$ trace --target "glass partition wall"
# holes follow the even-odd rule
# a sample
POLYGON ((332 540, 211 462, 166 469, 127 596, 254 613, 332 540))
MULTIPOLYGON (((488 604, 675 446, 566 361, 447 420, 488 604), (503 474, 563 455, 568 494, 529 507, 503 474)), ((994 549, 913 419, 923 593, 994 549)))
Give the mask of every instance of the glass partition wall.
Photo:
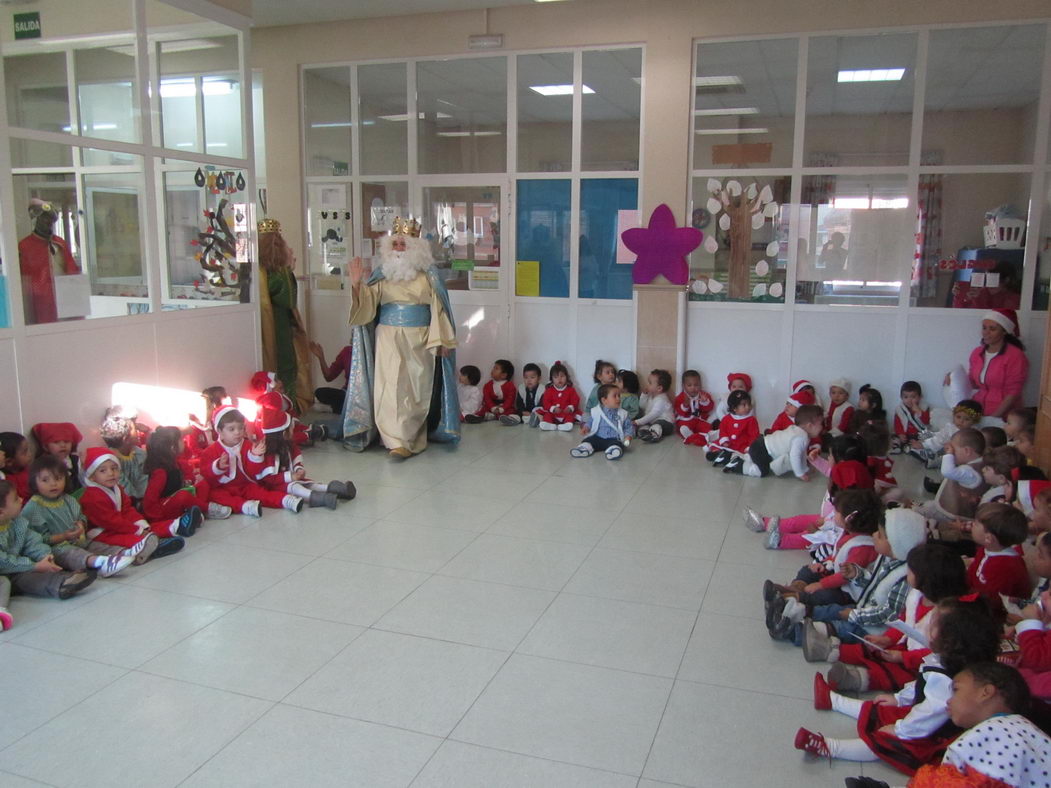
POLYGON ((5 290, 19 292, 25 325, 128 315, 249 300, 251 242, 254 219, 250 132, 245 122, 250 100, 243 90, 245 57, 243 32, 154 0, 98 5, 106 30, 95 35, 49 27, 56 37, 3 43, 6 125, 3 137, 12 175, 11 206, 5 212, 5 290))

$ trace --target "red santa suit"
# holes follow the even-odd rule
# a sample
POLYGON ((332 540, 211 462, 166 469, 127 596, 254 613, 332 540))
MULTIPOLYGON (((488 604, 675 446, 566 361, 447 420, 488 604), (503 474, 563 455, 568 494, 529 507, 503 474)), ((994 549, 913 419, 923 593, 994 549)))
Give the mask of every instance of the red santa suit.
POLYGON ((675 426, 678 433, 686 444, 704 446, 707 441, 706 435, 712 430, 707 418, 716 405, 708 392, 702 390, 695 396, 691 397, 684 391, 680 392, 675 399, 673 405, 676 418, 675 426))
POLYGON ((181 468, 177 471, 158 469, 151 472, 145 493, 141 501, 142 512, 150 519, 179 518, 195 505, 203 512, 208 512, 209 486, 203 479, 192 485, 192 490, 187 488, 185 471, 181 468))
MULTIPOLYGON (((927 645, 913 639, 891 625, 883 634, 891 640, 891 644, 885 648, 902 653, 902 662, 892 662, 883 658, 881 653, 857 643, 842 642, 839 647, 840 662, 865 667, 868 671, 869 691, 896 691, 917 678, 923 659, 931 652, 927 645)), ((928 633, 930 621, 928 616, 934 607, 926 603, 921 592, 911 588, 907 595, 901 620, 923 633, 928 633)))
POLYGON ((277 382, 277 377, 275 372, 258 371, 254 374, 250 382, 252 389, 258 395, 256 401, 260 408, 260 413, 253 425, 253 431, 256 436, 263 436, 261 417, 262 408, 267 407, 281 410, 289 414, 292 420, 293 430, 293 442, 297 445, 308 445, 312 443, 309 427, 294 416, 294 404, 288 396, 274 388, 277 382))
POLYGON ((34 232, 19 241, 19 259, 26 309, 25 322, 34 324, 49 323, 58 321, 54 276, 80 273, 65 240, 57 236, 46 238, 34 232))
POLYGON ((502 415, 515 413, 515 404, 517 392, 516 388, 510 380, 498 381, 491 379, 486 382, 482 390, 483 400, 481 410, 477 415, 483 416, 492 419, 502 415))
MULTIPOLYGON (((235 446, 228 446, 218 439, 201 454, 201 474, 209 486, 209 500, 232 508, 236 512, 243 513, 245 504, 250 501, 259 501, 261 505, 273 508, 285 508, 285 493, 268 490, 256 483, 257 476, 265 467, 265 458, 253 453, 251 445, 245 439, 235 446)), ((218 423, 225 414, 236 410, 228 405, 215 410, 212 421, 218 434, 218 423)))
POLYGON ((893 461, 885 456, 869 456, 866 461, 869 472, 874 481, 874 488, 878 493, 882 494, 887 490, 897 487, 898 485, 896 478, 893 473, 893 461))
POLYGON ((1033 695, 1046 703, 1051 701, 1051 632, 1039 619, 1024 619, 1017 624, 1015 630, 1020 652, 1020 659, 1017 665, 1018 670, 1026 680, 1033 695))
POLYGON ((215 440, 215 436, 210 427, 191 422, 188 434, 183 435, 183 445, 184 449, 179 459, 188 464, 195 474, 200 464, 200 455, 215 440))
POLYGON ((556 424, 579 421, 580 396, 573 386, 568 384, 560 390, 552 383, 545 390, 542 400, 542 405, 538 412, 544 422, 556 424))
POLYGON ((27 503, 32 496, 28 482, 28 468, 24 468, 18 471, 6 471, 2 476, 14 486, 17 493, 23 504, 27 503))
POLYGON ((829 408, 825 415, 824 424, 824 431, 834 437, 850 432, 850 426, 855 410, 852 404, 847 401, 839 405, 830 404, 829 408))
POLYGON ((765 432, 764 434, 769 434, 783 430, 793 425, 794 423, 794 417, 783 410, 778 415, 775 420, 765 432))
POLYGON ((1002 609, 1001 595, 1014 598, 1028 598, 1032 589, 1028 573, 1020 546, 1012 546, 996 552, 986 551, 985 547, 979 547, 972 562, 967 569, 967 577, 970 588, 979 593, 996 609, 1002 609))
POLYGON ((919 414, 914 413, 901 402, 894 413, 893 428, 893 434, 908 440, 918 439, 921 433, 929 430, 930 424, 930 409, 921 402, 921 410, 919 414))
POLYGON ((119 484, 111 488, 92 481, 91 477, 102 464, 109 461, 120 464, 117 455, 108 449, 95 447, 87 450, 82 477, 84 488, 80 501, 82 511, 88 522, 87 537, 92 540, 122 547, 132 547, 151 533, 163 538, 174 536, 180 520, 164 517, 150 521, 134 508, 130 498, 119 484))
POLYGON ((753 442, 760 437, 760 429, 757 420, 751 411, 744 415, 728 414, 719 421, 719 436, 713 443, 712 448, 724 449, 742 454, 747 453, 748 449, 753 442))
MULTIPOLYGON (((267 454, 263 461, 262 467, 258 470, 255 477, 260 486, 268 490, 292 494, 296 494, 295 486, 313 484, 305 476, 305 469, 300 451, 294 442, 289 442, 289 467, 283 467, 282 458, 276 454, 267 454), (304 478, 297 480, 294 475, 300 471, 304 472, 304 478)), ((261 411, 262 435, 284 433, 291 425, 291 416, 287 413, 263 407, 261 411)))

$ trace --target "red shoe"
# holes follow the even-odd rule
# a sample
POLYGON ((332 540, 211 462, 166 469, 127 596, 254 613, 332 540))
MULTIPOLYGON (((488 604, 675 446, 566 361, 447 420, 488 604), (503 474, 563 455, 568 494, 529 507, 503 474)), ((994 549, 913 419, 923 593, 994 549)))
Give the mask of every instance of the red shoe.
POLYGON ((801 726, 797 732, 794 743, 795 748, 804 751, 809 755, 821 758, 831 758, 824 736, 819 733, 814 733, 801 726))
POLYGON ((814 677, 813 684, 813 695, 814 709, 822 711, 828 711, 832 710, 831 694, 831 687, 821 673, 817 672, 814 677))
POLYGON ((707 445, 707 441, 706 437, 698 433, 692 434, 684 440, 684 445, 698 446, 703 447, 707 445))

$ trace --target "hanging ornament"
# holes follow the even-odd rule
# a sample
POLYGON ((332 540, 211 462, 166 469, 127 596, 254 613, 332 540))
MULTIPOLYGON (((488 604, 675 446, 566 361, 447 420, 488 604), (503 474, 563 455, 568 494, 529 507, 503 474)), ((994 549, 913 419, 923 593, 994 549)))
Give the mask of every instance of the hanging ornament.
POLYGON ((246 182, 244 178, 243 173, 239 172, 236 179, 235 186, 238 191, 243 191, 246 187, 246 182))
POLYGON ((706 294, 708 291, 708 286, 706 280, 698 279, 691 284, 691 289, 695 294, 702 295, 706 294))
POLYGON ((224 174, 221 170, 217 175, 215 181, 215 185, 217 189, 222 190, 226 189, 227 182, 224 174))
POLYGON ((714 279, 710 279, 708 283, 708 287, 710 292, 714 294, 720 293, 724 288, 721 282, 714 279))
POLYGON ((206 184, 206 178, 204 173, 200 167, 196 171, 194 178, 194 183, 199 187, 204 187, 206 184))
POLYGON ((755 272, 757 276, 764 277, 769 273, 769 265, 765 259, 760 259, 755 266, 755 272))

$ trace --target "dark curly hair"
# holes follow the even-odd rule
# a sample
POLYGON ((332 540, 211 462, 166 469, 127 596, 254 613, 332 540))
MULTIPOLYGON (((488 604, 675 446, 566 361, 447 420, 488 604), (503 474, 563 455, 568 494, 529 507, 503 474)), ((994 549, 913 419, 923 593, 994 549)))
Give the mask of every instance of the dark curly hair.
POLYGON ((988 605, 981 599, 966 602, 956 598, 942 600, 937 606, 930 646, 940 659, 942 667, 951 677, 970 664, 994 660, 1000 651, 1000 629, 990 613, 988 605))
POLYGON ((947 546, 940 544, 930 543, 916 546, 909 551, 906 559, 908 568, 913 572, 915 587, 928 600, 934 603, 938 603, 945 599, 961 597, 969 592, 966 569, 962 557, 947 546))
POLYGON ((1010 711, 1016 714, 1026 715, 1030 709, 1031 701, 1031 693, 1027 682, 1015 668, 995 661, 986 661, 967 664, 963 670, 971 675, 977 685, 993 685, 1010 711))
POLYGON ((871 489, 851 488, 840 490, 835 494, 834 503, 836 511, 843 515, 846 525, 846 530, 855 534, 874 534, 884 522, 884 507, 878 495, 871 489))

